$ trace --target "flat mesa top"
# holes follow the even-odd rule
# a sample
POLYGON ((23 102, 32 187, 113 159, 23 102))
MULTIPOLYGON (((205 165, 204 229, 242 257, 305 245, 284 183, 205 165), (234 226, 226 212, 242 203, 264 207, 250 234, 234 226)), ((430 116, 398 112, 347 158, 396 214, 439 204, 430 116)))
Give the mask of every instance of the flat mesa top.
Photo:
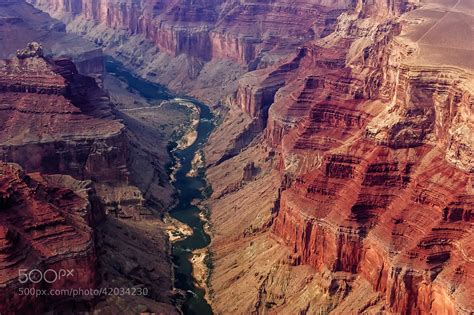
POLYGON ((457 67, 470 72, 474 72, 474 1, 470 0, 422 0, 422 7, 413 11, 409 12, 402 16, 403 26, 403 30, 399 38, 403 41, 415 47, 417 51, 406 61, 411 64, 429 65, 438 66, 440 65, 457 67))

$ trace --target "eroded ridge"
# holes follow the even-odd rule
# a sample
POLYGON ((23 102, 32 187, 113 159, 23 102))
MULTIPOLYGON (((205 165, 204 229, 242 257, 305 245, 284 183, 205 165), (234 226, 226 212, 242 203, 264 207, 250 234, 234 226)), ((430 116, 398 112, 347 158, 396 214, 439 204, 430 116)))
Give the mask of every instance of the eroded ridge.
MULTIPOLYGON (((86 289, 96 288, 97 282, 97 258, 92 227, 102 220, 104 214, 101 208, 94 200, 94 191, 89 181, 81 182, 68 176, 56 175, 27 174, 16 164, 8 164, 1 162, 0 167, 0 207, 2 214, 0 218, 0 274, 2 303, 0 309, 2 313, 9 314, 31 311, 42 312, 51 297, 32 294, 20 294, 18 290, 36 289, 47 290, 79 288, 86 289), (26 281, 19 270, 30 271, 36 269, 36 275, 47 273, 47 281, 38 281, 36 277, 31 281, 26 281), (60 270, 72 270, 68 276, 56 277, 60 270)), ((52 297, 56 303, 60 302, 61 297, 52 297)), ((66 295, 63 299, 70 298, 66 295)))
POLYGON ((35 55, 22 58, 15 58, 7 60, 0 60, 0 88, 1 92, 0 97, 0 145, 3 159, 21 164, 29 172, 34 171, 69 174, 81 178, 96 178, 115 180, 128 178, 126 166, 127 148, 123 124, 116 120, 111 113, 111 104, 107 96, 97 85, 94 79, 78 74, 75 66, 71 61, 64 59, 53 60, 35 55))
MULTIPOLYGON (((281 182, 275 204, 267 214, 272 216, 270 237, 261 236, 262 229, 243 234, 241 252, 252 256, 251 262, 265 259, 251 250, 252 246, 259 246, 270 252, 280 247, 271 242, 272 234, 291 253, 284 259, 275 254, 274 267, 267 275, 266 281, 259 281, 243 269, 235 280, 236 286, 246 281, 259 283, 260 287, 249 309, 259 310, 344 313, 374 311, 405 313, 469 314, 474 308, 472 301, 472 240, 473 180, 474 163, 472 159, 474 126, 473 99, 474 91, 472 70, 468 61, 440 64, 440 55, 430 56, 411 36, 416 22, 411 19, 439 4, 422 5, 419 9, 409 3, 394 11, 394 2, 386 8, 391 13, 382 17, 383 7, 374 8, 362 3, 339 17, 334 32, 323 39, 307 42, 286 60, 267 68, 247 74, 240 81, 234 103, 264 130, 264 142, 257 141, 229 162, 248 161, 251 150, 265 145, 265 161, 273 160, 272 168, 278 172, 281 182), (303 298, 289 288, 289 283, 299 284, 314 295, 303 298), (304 270, 303 265, 311 265, 315 273, 304 270), (292 296, 294 303, 286 302, 292 296)), ((214 248, 220 254, 214 286, 220 287, 226 272, 234 273, 227 259, 237 258, 225 249, 239 244, 235 241, 224 241, 219 230, 214 248)), ((218 205, 248 190, 251 184, 240 182, 215 197, 218 205)), ((241 211, 259 200, 248 197, 234 205, 241 211)), ((208 173, 217 179, 219 170, 230 172, 229 165, 225 162, 208 173)), ((227 293, 219 291, 216 295, 217 306, 222 308, 221 299, 227 293)), ((224 214, 216 209, 215 220, 219 223, 224 214)), ((269 181, 270 174, 255 181, 269 181)))

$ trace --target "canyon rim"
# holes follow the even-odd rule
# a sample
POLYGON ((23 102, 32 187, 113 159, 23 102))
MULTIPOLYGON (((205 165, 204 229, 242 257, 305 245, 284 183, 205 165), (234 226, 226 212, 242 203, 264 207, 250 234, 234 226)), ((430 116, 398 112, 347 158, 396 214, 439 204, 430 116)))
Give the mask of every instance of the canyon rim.
POLYGON ((0 314, 474 314, 474 1, 463 0, 0 0, 0 314))

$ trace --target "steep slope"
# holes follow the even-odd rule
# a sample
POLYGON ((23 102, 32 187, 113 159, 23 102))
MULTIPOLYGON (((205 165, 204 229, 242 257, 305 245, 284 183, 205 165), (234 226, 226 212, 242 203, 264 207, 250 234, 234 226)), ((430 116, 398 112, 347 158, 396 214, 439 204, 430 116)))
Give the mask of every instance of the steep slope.
POLYGON ((248 1, 242 2, 218 0, 214 1, 158 1, 154 0, 132 1, 88 1, 34 0, 31 3, 37 7, 66 22, 68 31, 85 34, 97 43, 105 46, 107 50, 148 79, 158 81, 173 89, 190 93, 213 103, 235 89, 235 80, 246 71, 259 68, 278 61, 306 41, 329 34, 333 29, 336 18, 345 9, 353 5, 353 1, 346 0, 330 1, 321 0, 307 1, 248 1), (134 48, 140 45, 140 51, 134 48), (214 88, 218 84, 220 89, 214 88))
MULTIPOLYGON (((165 226, 160 217, 161 208, 150 209, 145 204, 144 194, 134 184, 148 186, 146 198, 152 201, 159 200, 159 206, 164 207, 170 204, 172 191, 169 183, 161 184, 159 188, 154 187, 155 181, 142 181, 139 171, 141 167, 148 167, 146 163, 155 163, 152 175, 160 174, 166 176, 157 159, 142 153, 123 122, 115 118, 112 105, 106 93, 99 87, 94 79, 79 74, 74 64, 70 60, 44 57, 41 45, 31 42, 26 49, 18 50, 16 58, 0 60, 0 147, 2 160, 18 163, 28 172, 35 172, 39 178, 48 178, 47 186, 60 187, 67 185, 77 186, 72 177, 92 183, 96 194, 93 200, 107 216, 105 221, 93 225, 97 243, 92 240, 90 227, 87 249, 78 248, 75 255, 75 243, 82 242, 81 235, 75 237, 68 218, 64 219, 62 213, 70 208, 68 203, 62 203, 53 209, 47 204, 56 202, 57 195, 45 196, 35 188, 35 184, 27 181, 23 186, 5 187, 6 193, 18 191, 30 199, 38 192, 41 202, 34 202, 23 211, 29 211, 33 217, 28 222, 18 221, 16 228, 31 225, 39 230, 36 234, 45 233, 56 241, 61 238, 60 246, 53 243, 52 248, 64 251, 65 258, 54 253, 49 255, 45 247, 45 257, 32 253, 25 264, 20 260, 9 269, 5 269, 7 287, 0 295, 2 302, 13 298, 17 302, 5 307, 5 312, 10 314, 24 310, 32 302, 37 308, 30 311, 37 314, 47 310, 53 310, 67 313, 78 310, 133 314, 144 311, 172 314, 178 312, 171 302, 173 293, 172 267, 169 255, 169 244, 164 232, 165 226), (84 289, 123 287, 132 290, 138 287, 147 289, 146 293, 136 295, 98 294, 65 292, 58 297, 52 296, 37 299, 18 292, 18 265, 30 272, 37 264, 48 270, 50 255, 52 261, 69 265, 84 277, 77 281, 78 287, 84 289), (88 265, 81 265, 83 255, 92 262, 88 265)), ((9 212, 2 212, 0 217, 8 228, 12 217, 22 215, 24 201, 18 200, 19 204, 9 212)), ((5 258, 6 267, 18 257, 28 252, 28 248, 20 245, 12 247, 21 251, 5 258)), ((59 283, 54 288, 71 288, 75 282, 59 283)), ((38 288, 50 289, 41 283, 38 288)))
MULTIPOLYGON (((66 85, 72 85, 72 89, 82 90, 82 94, 89 90, 93 91, 87 95, 81 95, 90 103, 89 107, 100 107, 110 111, 111 103, 106 99, 107 95, 99 89, 96 85, 102 86, 104 78, 104 56, 101 49, 91 42, 77 35, 66 33, 64 24, 22 0, 0 1, 0 57, 7 58, 14 58, 16 50, 24 48, 30 42, 41 42, 43 53, 48 59, 66 59, 74 61, 75 69, 71 71, 96 78, 97 84, 89 78, 81 78, 75 73, 71 78, 77 82, 73 84, 66 82, 66 85)), ((127 161, 131 183, 138 186, 144 193, 147 199, 151 200, 157 208, 166 208, 172 201, 172 187, 168 182, 164 167, 170 161, 165 149, 167 140, 161 140, 160 148, 156 148, 155 152, 144 143, 144 139, 137 134, 144 130, 148 130, 143 122, 135 122, 128 120, 122 114, 123 124, 128 126, 123 131, 123 140, 128 143, 127 148, 128 152, 124 156, 127 161), (150 175, 145 177, 141 176, 144 172, 150 175)), ((47 122, 50 126, 58 129, 49 131, 49 136, 53 137, 57 133, 56 137, 60 137, 59 129, 69 130, 75 128, 74 124, 69 125, 67 120, 73 116, 66 115, 55 127, 53 122, 47 122)), ((94 128, 102 128, 105 122, 98 122, 98 127, 83 125, 89 135, 94 135, 94 128)), ((45 113, 43 119, 47 120, 52 113, 45 113)), ((36 98, 35 94, 24 94, 31 98, 36 98)), ((18 76, 15 80, 23 80, 25 77, 18 76)), ((68 99, 78 96, 64 95, 68 99)), ((113 115, 121 115, 116 110, 113 115)), ((11 71, 20 71, 24 68, 20 68, 11 71)), ((76 105, 77 101, 73 101, 71 105, 76 105)), ((82 147, 83 155, 86 147, 82 147)), ((72 109, 77 111, 85 108, 72 109)), ((21 136, 16 141, 22 141, 21 136)), ((72 165, 65 165, 64 169, 72 165)), ((87 111, 85 116, 90 116, 87 111)), ((81 167, 77 165, 73 167, 81 167)))
POLYGON ((124 126, 119 121, 112 119, 110 104, 104 92, 100 90, 93 79, 79 75, 73 63, 66 60, 51 61, 38 56, 21 59, 2 60, 0 64, 1 77, 0 82, 1 116, 0 143, 2 158, 18 163, 24 167, 27 172, 38 171, 45 173, 64 173, 80 178, 94 178, 123 180, 128 177, 126 165, 127 153, 127 144, 124 132, 124 126))
POLYGON ((94 193, 90 182, 80 182, 70 178, 59 178, 55 176, 44 176, 37 173, 27 175, 17 164, 6 164, 2 162, 0 166, 0 208, 2 212, 0 219, 1 250, 0 261, 1 288, 0 297, 2 314, 15 314, 19 312, 31 312, 38 313, 44 310, 47 304, 53 302, 59 304, 70 298, 66 295, 54 298, 49 292, 59 289, 94 289, 97 285, 97 254, 95 248, 92 226, 96 225, 103 216, 103 211, 98 203, 94 201, 94 193), (39 270, 31 274, 30 281, 26 281, 18 270, 39 270), (36 290, 45 290, 48 294, 27 293, 36 290), (37 281, 39 273, 46 276, 46 281, 37 281), (62 270, 73 270, 67 276, 62 270), (23 294, 18 293, 21 288, 23 294))
MULTIPOLYGON (((309 42, 282 63, 245 75, 240 81, 237 95, 232 102, 248 115, 250 123, 264 129, 265 139, 255 138, 243 153, 212 168, 207 173, 216 193, 210 204, 215 233, 212 248, 215 260, 210 282, 213 302, 218 313, 225 313, 230 291, 246 297, 234 312, 303 313, 332 312, 336 314, 381 311, 400 314, 468 314, 473 311, 472 296, 472 212, 474 193, 472 184, 473 160, 473 107, 472 42, 459 39, 454 50, 448 36, 464 23, 474 24, 472 16, 463 12, 473 6, 466 1, 450 4, 427 3, 397 19, 399 12, 393 11, 387 20, 378 14, 383 8, 357 6, 353 12, 341 16, 334 33, 319 41, 309 42), (251 160, 262 170, 275 169, 247 181, 241 179, 244 168, 251 160), (277 177, 281 183, 276 197, 261 191, 277 177), (258 264, 271 265, 271 271, 259 270, 258 264), (221 219, 237 213, 240 220, 221 219), (226 187, 224 176, 236 182, 226 187), (265 147, 260 155, 255 156, 259 146, 265 147), (439 32, 444 27, 450 31, 439 32)), ((211 142, 209 154, 216 153, 211 142)))

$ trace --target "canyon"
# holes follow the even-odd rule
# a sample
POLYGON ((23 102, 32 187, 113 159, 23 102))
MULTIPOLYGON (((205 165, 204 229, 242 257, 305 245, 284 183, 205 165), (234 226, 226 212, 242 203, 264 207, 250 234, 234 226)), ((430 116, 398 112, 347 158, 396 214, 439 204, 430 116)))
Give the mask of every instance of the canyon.
MULTIPOLYGON (((88 274, 78 285, 97 286, 115 282, 128 283, 126 267, 132 255, 141 256, 134 269, 142 284, 153 287, 155 296, 146 299, 86 301, 102 310, 132 312, 121 305, 147 305, 138 310, 169 314, 181 311, 172 307, 179 292, 174 288, 167 241, 159 213, 172 207, 174 194, 164 166, 170 159, 165 152, 170 133, 161 136, 136 122, 158 119, 156 114, 143 114, 144 106, 125 100, 113 78, 103 79, 102 50, 139 76, 206 102, 215 114, 216 127, 204 148, 205 175, 213 191, 199 206, 208 212, 206 231, 212 239, 203 256, 211 262, 201 267, 199 285, 206 290, 205 298, 215 314, 469 314, 474 312, 474 250, 472 242, 474 199, 474 57, 474 6, 470 0, 395 0, 383 1, 337 0, 260 1, 52 0, 0 0, 0 5, 11 17, 25 11, 49 20, 39 9, 58 19, 52 28, 43 28, 46 49, 69 58, 53 58, 37 55, 0 61, 0 147, 3 160, 17 164, 2 164, 2 205, 3 255, 2 281, 9 284, 15 276, 9 263, 20 243, 33 249, 32 254, 14 261, 30 269, 38 251, 45 268, 52 268, 51 251, 66 251, 42 229, 37 240, 29 235, 37 230, 17 230, 26 222, 11 220, 7 213, 18 210, 16 202, 39 205, 20 209, 28 215, 44 211, 47 230, 62 230, 75 251, 57 259, 68 265, 70 259, 88 274), (80 53, 63 52, 48 39, 57 37, 87 42, 80 53), (139 238, 152 236, 154 248, 128 243, 129 256, 120 253, 120 243, 129 241, 123 230, 139 238), (107 244, 104 254, 93 244, 107 244), (67 202, 71 211, 62 210, 60 202, 67 202), (109 268, 118 262, 125 268, 109 268), (109 97, 101 88, 115 92, 109 97), (153 171, 151 179, 141 175, 153 171), (160 144, 154 149, 156 136, 160 144)), ((10 36, 3 28, 28 27, 37 19, 17 20, 1 16, 0 37, 10 36)), ((33 39, 23 39, 15 49, 22 48, 33 39)), ((34 302, 40 310, 48 301, 34 302)), ((19 300, 18 306, 30 301, 19 300)))
POLYGON ((172 202, 173 187, 162 178, 167 176, 163 165, 170 159, 167 154, 153 154, 153 150, 147 151, 146 142, 139 146, 140 135, 130 124, 130 118, 117 119, 117 113, 106 92, 99 86, 94 78, 80 74, 74 63, 64 57, 54 58, 47 56, 44 47, 32 41, 25 48, 17 51, 15 57, 0 60, 0 148, 2 161, 2 253, 1 284, 2 314, 15 314, 28 310, 38 314, 48 311, 76 312, 93 310, 101 312, 128 312, 147 311, 174 314, 176 310, 171 301, 178 292, 173 291, 172 266, 164 223, 159 213, 172 202), (33 271, 44 276, 70 270, 76 276, 51 282, 36 279, 25 284, 21 279, 20 270, 33 271), (146 288, 146 293, 131 295, 112 295, 89 293, 72 293, 66 290, 89 290, 126 287, 131 288, 146 288), (149 172, 150 177, 138 176, 140 170, 149 172))
POLYGON ((347 0, 335 1, 299 1, 295 4, 290 1, 241 3, 230 1, 198 1, 191 4, 185 1, 125 1, 118 3, 111 1, 86 1, 36 0, 30 2, 38 8, 65 22, 68 32, 80 34, 103 46, 106 51, 130 67, 144 78, 164 84, 174 90, 178 90, 200 98, 209 103, 215 103, 232 92, 236 86, 236 79, 246 72, 272 64, 283 58, 299 45, 312 38, 324 36, 333 30, 336 18, 353 2, 347 0))
MULTIPOLYGON (((444 6, 426 5, 402 15, 398 22, 389 17, 401 13, 386 11, 386 20, 372 14, 385 10, 361 6, 341 19, 334 33, 322 39, 307 43, 285 61, 274 66, 247 74, 240 80, 234 103, 256 123, 263 126, 263 137, 255 138, 243 152, 208 171, 213 188, 220 188, 211 204, 216 233, 212 247, 216 254, 215 271, 211 278, 216 313, 226 313, 228 298, 236 292, 245 292, 245 303, 236 306, 235 312, 312 314, 321 313, 468 314, 472 312, 472 254, 471 250, 473 191, 472 180, 473 112, 472 42, 462 44, 459 37, 457 52, 471 57, 441 55, 452 48, 440 30, 455 19, 473 22, 472 16, 461 13, 468 1, 444 6), (259 168, 269 170, 249 182, 241 180, 243 170, 232 170, 233 166, 257 160, 259 168), (234 182, 228 183, 219 172, 234 174, 234 182), (238 217, 234 232, 228 232, 236 213, 238 217), (269 270, 254 266, 258 264, 273 267, 269 270), (444 16, 431 18, 444 9, 444 16), (243 261, 244 266, 237 269, 236 264, 243 261), (258 215, 249 209, 261 209, 258 215), (255 199, 250 193, 256 189, 255 199), (273 177, 280 178, 275 185, 273 177)), ((462 38, 472 38, 473 33, 467 29, 462 38)))

